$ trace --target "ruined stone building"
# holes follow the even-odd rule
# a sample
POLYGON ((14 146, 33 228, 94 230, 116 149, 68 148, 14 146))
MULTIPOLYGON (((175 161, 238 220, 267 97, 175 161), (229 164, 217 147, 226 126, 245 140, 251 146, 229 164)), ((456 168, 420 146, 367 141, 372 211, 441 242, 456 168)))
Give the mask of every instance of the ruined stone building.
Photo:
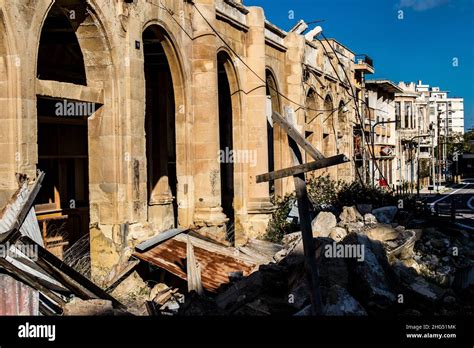
MULTIPOLYGON (((301 132, 326 156, 344 154, 352 160, 354 153, 353 129, 358 123, 354 94, 359 97, 365 71, 370 70, 365 61, 354 63, 355 53, 335 40, 312 39, 296 30, 285 32, 266 21, 263 8, 245 6, 237 0, 0 0, 0 207, 4 204, 17 188, 15 173, 24 173, 33 178, 39 168, 47 174, 35 208, 41 219, 66 219, 71 243, 89 233, 93 272, 106 271, 125 258, 134 244, 171 227, 193 228, 209 238, 242 243, 248 238, 263 235, 273 208, 271 197, 280 196, 292 190, 292 179, 256 184, 256 175, 293 165, 286 134, 271 120, 271 110, 294 117, 301 132)), ((330 174, 332 178, 351 181, 357 176, 352 161, 313 174, 330 174)))

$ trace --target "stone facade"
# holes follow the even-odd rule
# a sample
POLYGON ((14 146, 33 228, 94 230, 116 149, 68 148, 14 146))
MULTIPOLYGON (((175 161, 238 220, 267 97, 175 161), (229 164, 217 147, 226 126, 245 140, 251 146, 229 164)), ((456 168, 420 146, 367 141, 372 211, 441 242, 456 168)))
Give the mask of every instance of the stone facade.
MULTIPOLYGON (((222 242, 232 229, 235 241, 239 245, 249 238, 263 235, 272 210, 271 193, 281 196, 293 189, 291 179, 278 181, 271 190, 268 183, 256 184, 256 175, 293 165, 287 144, 287 135, 266 117, 269 109, 283 113, 293 113, 300 129, 315 146, 327 156, 343 153, 353 159, 352 125, 356 120, 351 85, 357 85, 353 53, 335 40, 309 41, 302 35, 277 28, 267 21, 261 8, 243 6, 240 1, 224 0, 133 0, 62 0, 14 1, 0 0, 0 167, 0 205, 4 204, 16 188, 15 173, 19 172, 34 177, 37 168, 48 160, 39 144, 52 139, 38 139, 38 134, 49 129, 38 122, 39 113, 49 100, 64 100, 94 103, 98 109, 85 121, 86 136, 76 141, 87 145, 81 158, 86 157, 86 206, 91 234, 91 253, 93 272, 108 270, 127 256, 135 244, 175 225, 195 228, 205 235, 222 242), (147 142, 155 131, 146 127, 151 93, 159 92, 165 82, 154 87, 150 85, 155 77, 147 74, 147 68, 171 76, 168 89, 160 95, 167 100, 163 120, 172 120, 167 138, 171 150, 157 157, 164 174, 150 185, 151 160, 148 151, 159 151, 147 142), (41 35, 62 31, 66 40, 73 33, 82 54, 83 66, 74 67, 75 72, 84 69, 84 83, 51 78, 51 67, 43 68, 44 60, 66 57, 41 45, 49 41, 41 35), (218 162, 225 129, 221 116, 226 113, 231 115, 231 146, 234 153, 250 153, 257 161, 235 161, 226 184, 220 179, 225 168, 218 162), (223 199, 229 192, 224 189, 230 182, 233 200, 230 208, 223 207, 223 199), (70 30, 64 30, 64 17, 69 19, 70 30), (226 94, 227 99, 220 103, 220 94, 226 94), (166 70, 159 70, 164 63, 166 70)), ((320 171, 312 175, 330 174, 333 179, 354 180, 354 165, 350 163, 320 171)))

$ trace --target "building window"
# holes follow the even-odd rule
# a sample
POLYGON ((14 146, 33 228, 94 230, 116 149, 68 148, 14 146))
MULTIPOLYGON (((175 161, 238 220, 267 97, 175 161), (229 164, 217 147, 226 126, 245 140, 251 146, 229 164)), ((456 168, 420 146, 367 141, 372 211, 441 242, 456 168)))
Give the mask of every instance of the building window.
POLYGON ((400 129, 401 127, 401 106, 400 102, 395 102, 395 115, 396 125, 396 129, 400 129))
POLYGON ((405 105, 405 123, 404 128, 412 128, 413 126, 412 118, 413 118, 411 102, 406 102, 405 105))

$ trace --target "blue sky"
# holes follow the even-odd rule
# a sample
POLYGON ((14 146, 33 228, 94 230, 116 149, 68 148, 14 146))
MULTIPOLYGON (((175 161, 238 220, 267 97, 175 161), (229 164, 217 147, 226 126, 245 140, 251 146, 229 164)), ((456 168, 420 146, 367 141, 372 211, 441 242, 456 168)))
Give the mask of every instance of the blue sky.
POLYGON ((451 96, 465 97, 465 128, 474 127, 474 0, 287 0, 243 0, 246 6, 262 6, 265 10, 266 18, 284 30, 289 30, 300 18, 306 21, 325 20, 321 25, 327 37, 336 39, 357 53, 365 53, 373 58, 376 72, 371 78, 385 78, 395 81, 415 81, 420 80, 433 86, 439 86, 443 90, 449 90, 451 96), (458 58, 458 67, 453 66, 453 58, 458 58), (401 9, 404 19, 399 19, 401 9), (294 12, 294 19, 289 18, 294 12))

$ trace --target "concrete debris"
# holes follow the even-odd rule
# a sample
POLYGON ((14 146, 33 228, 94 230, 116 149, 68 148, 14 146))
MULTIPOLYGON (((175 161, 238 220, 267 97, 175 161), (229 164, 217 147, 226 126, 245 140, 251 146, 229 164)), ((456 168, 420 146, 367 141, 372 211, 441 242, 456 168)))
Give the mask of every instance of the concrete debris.
POLYGON ((111 301, 98 299, 90 300, 82 300, 78 298, 74 298, 73 300, 67 303, 64 307, 63 315, 68 316, 112 316, 116 314, 111 301))
POLYGON ((329 237, 337 242, 341 241, 347 234, 347 230, 341 227, 333 227, 330 232, 329 237))
POLYGON ((333 213, 322 211, 316 217, 312 222, 311 227, 312 227, 313 237, 328 237, 332 228, 336 227, 337 222, 336 218, 333 213))
POLYGON ((146 315, 147 311, 146 310, 145 301, 150 295, 151 290, 149 286, 144 281, 135 270, 131 275, 119 284, 111 293, 111 294, 125 305, 133 315, 146 315))
POLYGON ((344 224, 357 222, 359 221, 363 221, 363 217, 360 213, 355 206, 353 206, 349 207, 345 206, 342 212, 339 216, 340 221, 344 224))
POLYGON ((380 223, 388 224, 392 223, 399 209, 395 206, 385 206, 387 207, 383 207, 372 210, 372 213, 380 223))
POLYGON ((389 225, 377 224, 376 226, 372 227, 369 229, 364 231, 364 235, 365 233, 370 239, 380 241, 384 241, 393 240, 397 238, 400 232, 393 228, 389 225))
POLYGON ((335 285, 327 290, 326 302, 324 306, 324 315, 331 316, 367 316, 367 312, 355 298, 350 295, 348 291, 344 288, 337 285, 335 285))
POLYGON ((367 225, 377 224, 378 222, 376 218, 373 214, 369 213, 365 213, 367 214, 364 214, 364 223, 367 225))
POLYGON ((356 207, 357 209, 360 213, 361 214, 365 216, 366 214, 371 213, 373 208, 372 204, 357 204, 356 207))
MULTIPOLYGON (((437 228, 412 230, 394 221, 386 224, 377 222, 376 214, 384 221, 392 220, 394 209, 387 207, 375 214, 365 213, 363 217, 355 207, 345 207, 336 226, 336 216, 328 212, 320 212, 313 222, 315 255, 318 266, 323 316, 371 316, 389 313, 402 316, 441 315, 455 315, 461 311, 473 314, 473 307, 469 300, 472 296, 472 273, 473 245, 468 236, 454 237, 440 232, 437 228), (404 301, 399 302, 401 294, 404 301)), ((228 274, 228 281, 214 291, 205 290, 201 295, 193 291, 187 291, 186 281, 175 283, 160 275, 160 282, 154 282, 151 289, 138 273, 139 267, 113 290, 113 295, 124 303, 132 314, 144 315, 146 310, 151 315, 204 315, 267 316, 271 315, 300 316, 311 315, 310 288, 305 270, 305 261, 301 232, 294 232, 284 236, 282 245, 254 240, 238 250, 247 258, 268 260, 249 273, 235 270, 228 274)), ((77 300, 66 305, 65 315, 88 313, 95 315, 89 307, 91 302, 76 304, 77 300)), ((118 315, 110 304, 103 301, 102 307, 98 306, 97 315, 118 315)))

